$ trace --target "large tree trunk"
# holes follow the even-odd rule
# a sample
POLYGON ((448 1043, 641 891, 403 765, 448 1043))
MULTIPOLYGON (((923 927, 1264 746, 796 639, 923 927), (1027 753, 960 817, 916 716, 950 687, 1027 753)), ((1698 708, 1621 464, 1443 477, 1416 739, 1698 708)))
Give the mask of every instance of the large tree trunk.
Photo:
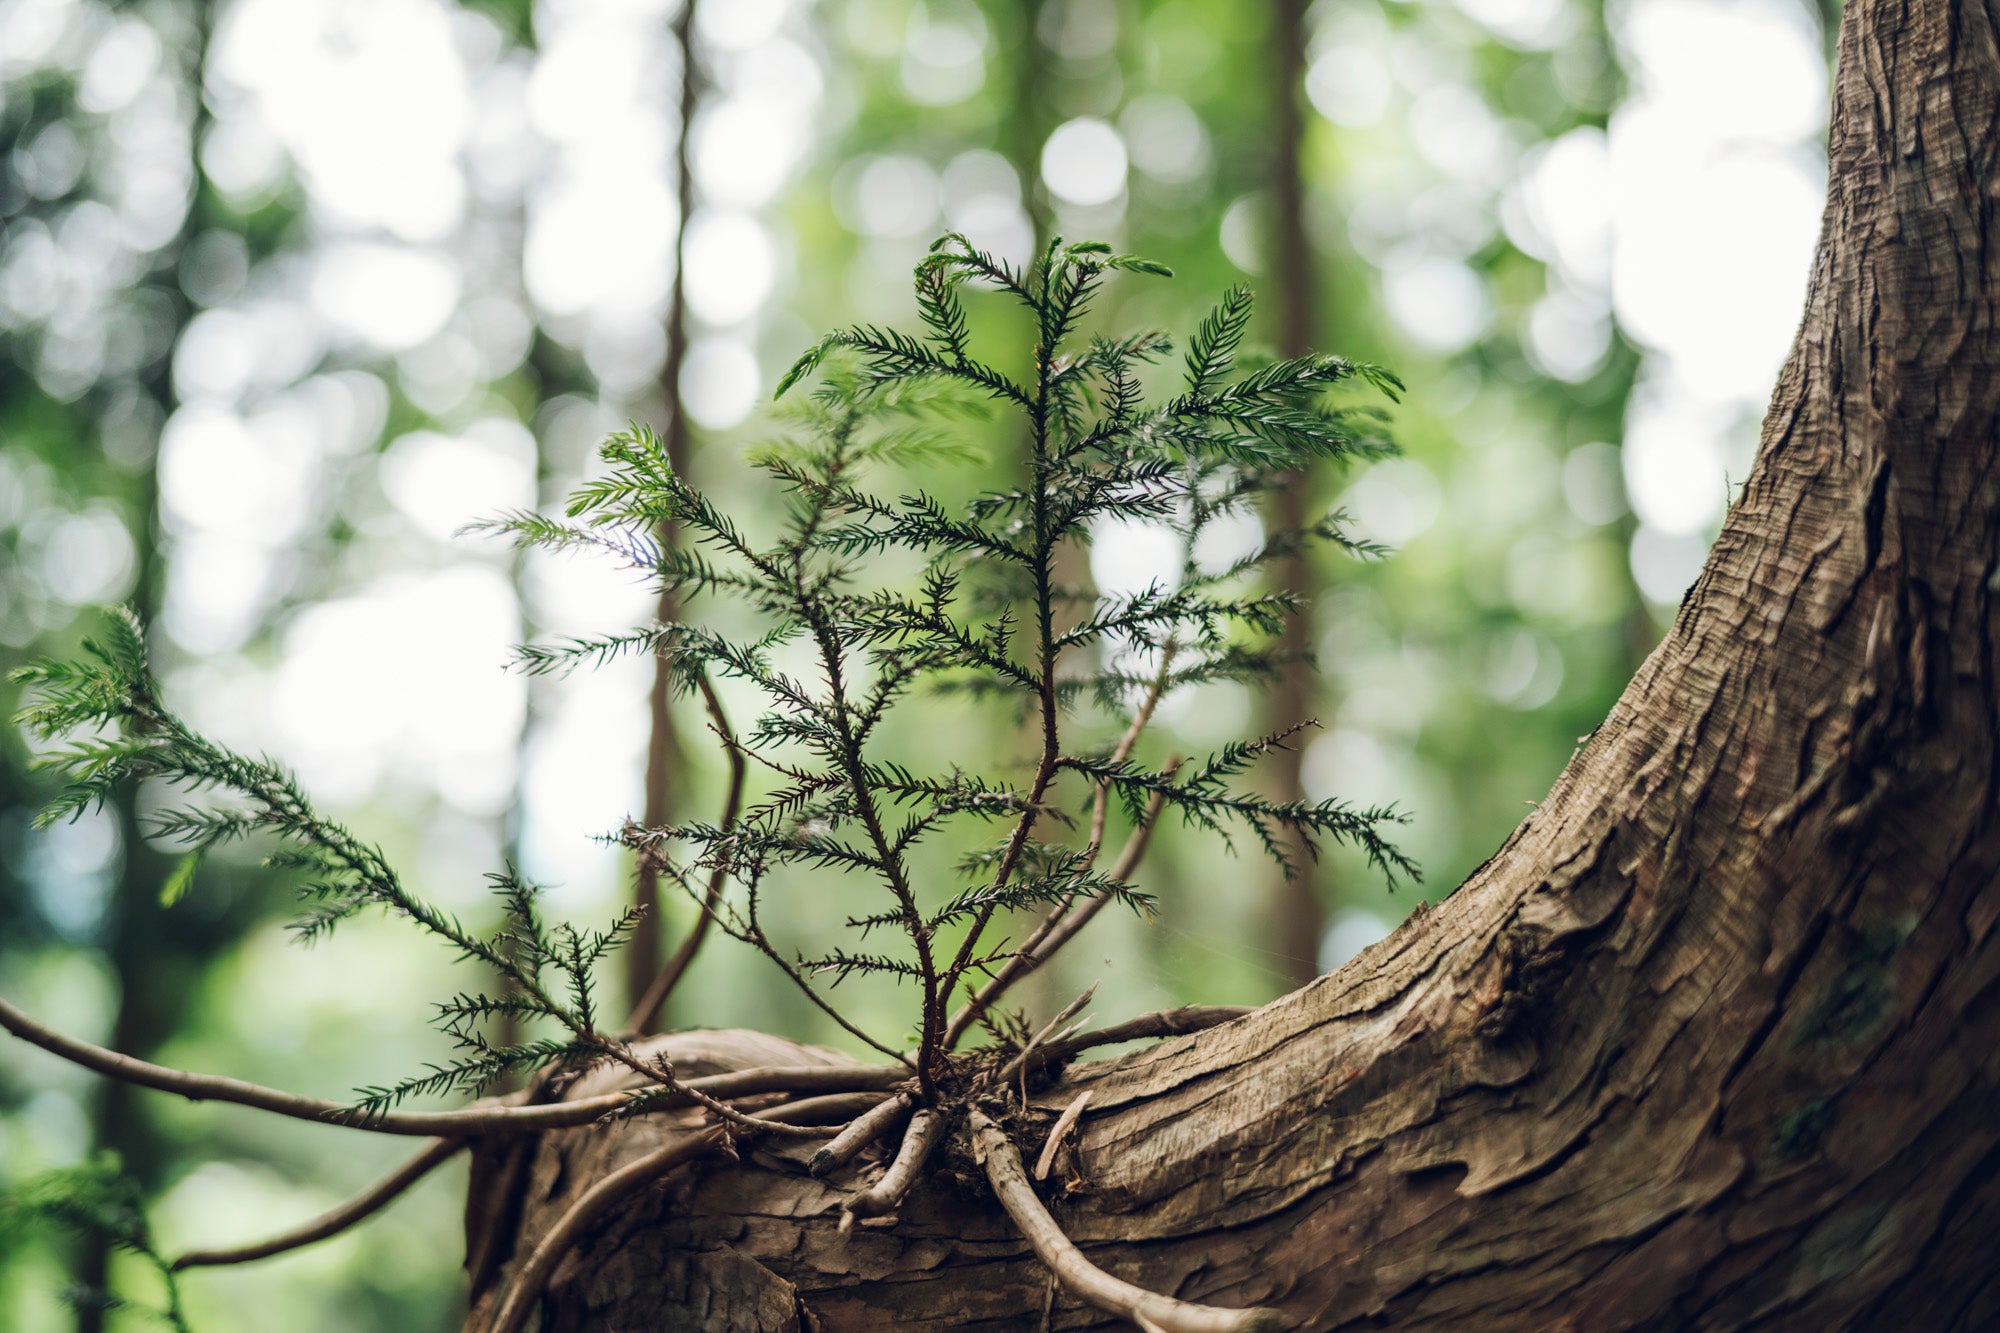
MULTIPOLYGON (((1996 10, 1991 0, 1851 0, 1842 36, 1828 213, 1803 327, 1774 399, 1759 461, 1676 625, 1540 808, 1464 887, 1338 972, 1228 1026, 1073 1071, 1039 1100, 1052 1108, 1091 1088, 1078 1163, 1082 1186, 1055 1211, 1100 1266, 1151 1288, 1218 1305, 1275 1305, 1311 1328, 1987 1328, 2000 1326, 2000 976, 1994 596, 2000 585, 2000 363, 1996 10)), ((753 1153, 742 1166, 704 1165, 639 1198, 557 1275, 548 1328, 1034 1328, 1047 1280, 963 1158, 943 1157, 893 1226, 836 1234, 841 1185, 811 1181, 779 1155, 753 1153)), ((545 1142, 519 1233, 531 1239, 591 1175, 644 1149, 667 1127, 645 1123, 545 1142)), ((1107 1322, 1059 1294, 1054 1328, 1107 1322)))

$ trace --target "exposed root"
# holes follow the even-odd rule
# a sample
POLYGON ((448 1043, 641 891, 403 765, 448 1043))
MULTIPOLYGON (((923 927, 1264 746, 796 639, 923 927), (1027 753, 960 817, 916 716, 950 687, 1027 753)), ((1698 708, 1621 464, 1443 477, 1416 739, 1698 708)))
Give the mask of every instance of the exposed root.
MULTIPOLYGON (((732 1155, 730 1126, 715 1126, 679 1139, 618 1169, 594 1183, 542 1236, 508 1288, 507 1294, 487 1327, 488 1333, 520 1333, 558 1265, 578 1240, 624 1199, 683 1164, 711 1155, 732 1155)), ((854 1113, 872 1108, 875 1093, 843 1093, 807 1099, 769 1109, 757 1119, 774 1124, 821 1124, 830 1120, 843 1125, 854 1113)))
POLYGON ((1036 1180, 1046 1180, 1062 1143, 1068 1134, 1077 1124, 1092 1095, 1091 1090, 1086 1089, 1071 1101, 1050 1129, 1036 1163, 1033 1174, 1036 1180))
POLYGON ((175 1271, 200 1266, 218 1266, 250 1262, 303 1247, 337 1235, 373 1215, 465 1146, 463 1139, 437 1139, 366 1192, 303 1225, 260 1242, 228 1249, 190 1251, 172 1262, 175 1271))
POLYGON ((914 1184, 922 1166, 943 1139, 948 1119, 941 1113, 925 1107, 912 1116, 896 1155, 880 1180, 844 1205, 840 1227, 843 1232, 850 1231, 857 1219, 884 1215, 893 1211, 914 1184))
POLYGON ((876 1109, 884 1099, 878 1091, 836 1093, 798 1100, 759 1112, 748 1127, 748 1137, 774 1132, 781 1127, 786 1129, 811 1127, 804 1132, 782 1135, 795 1138, 838 1136, 856 1119, 876 1109))
POLYGON ((969 1111, 975 1153, 1001 1203, 1033 1250, 1067 1291, 1099 1309, 1130 1320, 1155 1333, 1276 1333, 1296 1327, 1293 1319, 1269 1308, 1227 1309, 1189 1303, 1140 1288, 1116 1278, 1093 1265, 1060 1230, 1034 1190, 1023 1169, 1020 1156, 1005 1133, 979 1110, 969 1111))
POLYGON ((675 1168, 702 1157, 727 1152, 727 1135, 718 1127, 676 1141, 630 1163, 599 1180, 574 1203, 540 1239, 510 1285, 505 1298, 488 1326, 488 1333, 520 1333, 558 1264, 579 1238, 623 1200, 675 1168))
POLYGON ((855 1120, 811 1159, 808 1166, 809 1173, 815 1177, 822 1177, 845 1165, 861 1152, 887 1135, 895 1124, 910 1113, 914 1103, 913 1095, 906 1092, 884 1101, 855 1120))

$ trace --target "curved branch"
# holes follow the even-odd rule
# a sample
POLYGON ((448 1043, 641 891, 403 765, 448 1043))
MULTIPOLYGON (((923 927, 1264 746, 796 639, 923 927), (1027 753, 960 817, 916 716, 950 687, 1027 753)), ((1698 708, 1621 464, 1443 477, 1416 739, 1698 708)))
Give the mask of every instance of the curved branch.
POLYGON ((440 1137, 364 1193, 303 1225, 260 1242, 228 1249, 190 1251, 172 1262, 173 1270, 246 1263, 304 1247, 339 1234, 379 1211, 465 1146, 464 1139, 440 1137))
POLYGON ((1257 1308, 1238 1310, 1197 1305, 1135 1287, 1095 1267, 1062 1232, 1035 1193, 1011 1140, 987 1117, 976 1109, 969 1112, 975 1151, 1000 1202, 1031 1247, 1065 1289, 1095 1307, 1161 1333, 1275 1333, 1295 1327, 1293 1321, 1275 1309, 1257 1308))
MULTIPOLYGON (((1109 763, 1120 764, 1128 759, 1143 731, 1150 722, 1163 695, 1177 648, 1171 642, 1162 651, 1159 669, 1127 729, 1111 753, 1109 763)), ((1091 827, 1083 869, 1092 867, 1101 848, 1107 822, 1111 784, 1100 781, 1093 800, 1091 827)))
MULTIPOLYGON (((754 885, 748 907, 749 918, 743 930, 738 933, 725 924, 724 929, 755 948, 775 965, 805 997, 844 1030, 871 1048, 900 1062, 913 1073, 917 1072, 916 1062, 864 1031, 821 994, 769 939, 758 920, 754 885)), ((713 919, 717 914, 712 911, 707 914, 713 919)))
MULTIPOLYGON (((307 1121, 388 1134, 459 1137, 572 1128, 630 1109, 634 1099, 643 1099, 647 1112, 685 1105, 689 1099, 674 1091, 621 1091, 574 1101, 532 1106, 514 1105, 514 1097, 484 1101, 459 1110, 436 1112, 390 1111, 363 1119, 350 1105, 270 1088, 229 1077, 192 1073, 149 1063, 66 1035, 44 1025, 4 1000, 0 1000, 0 1027, 57 1056, 111 1078, 198 1101, 223 1101, 307 1121)), ((748 1070, 688 1080, 684 1087, 712 1097, 740 1097, 762 1092, 887 1090, 908 1076, 897 1066, 809 1065, 748 1070)))
POLYGON ((1051 1041, 1036 1051, 1041 1063, 1060 1063, 1087 1049, 1131 1041, 1186 1035, 1212 1028, 1256 1012, 1253 1007, 1187 1005, 1140 1015, 1106 1027, 1051 1041))
POLYGON ((642 1077, 651 1080, 669 1095, 696 1103, 725 1123, 744 1131, 768 1132, 781 1137, 814 1138, 826 1136, 814 1128, 806 1128, 745 1113, 729 1105, 723 1100, 674 1076, 670 1062, 662 1055, 651 1061, 641 1060, 625 1042, 604 1042, 601 1048, 605 1054, 642 1077))
POLYGON ((747 1128, 749 1138, 771 1130, 774 1126, 797 1127, 815 1127, 821 1137, 836 1137, 850 1127, 856 1118, 876 1109, 884 1100, 878 1092, 850 1091, 805 1098, 761 1111, 747 1128))
MULTIPOLYGON (((662 968, 625 1022, 625 1032, 638 1034, 652 1029, 665 1003, 704 943, 730 871, 726 857, 713 868, 696 920, 676 952, 662 968)), ((730 772, 728 793, 719 828, 725 834, 732 830, 739 815, 747 770, 742 750, 730 728, 717 693, 705 674, 697 680, 713 726, 725 746, 730 772)))

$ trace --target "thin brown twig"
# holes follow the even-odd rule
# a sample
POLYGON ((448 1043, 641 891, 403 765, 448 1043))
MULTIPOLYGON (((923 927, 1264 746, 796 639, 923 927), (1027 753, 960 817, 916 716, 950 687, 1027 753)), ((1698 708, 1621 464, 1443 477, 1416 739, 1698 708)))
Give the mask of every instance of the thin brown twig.
MULTIPOLYGON (((1024 942, 951 1020, 944 1039, 948 1049, 1015 983, 1046 961, 1078 933, 1111 898, 1101 894, 1080 899, 1073 892, 1049 912, 1024 942)), ((1134 874, 1150 843, 1151 833, 1164 809, 1165 796, 1156 792, 1107 877, 1121 883, 1134 874)), ((1169 775, 1178 768, 1178 759, 1168 770, 1169 775)))
POLYGON ((1192 1304, 1135 1286, 1096 1268, 1057 1226, 1026 1176, 1019 1153, 1003 1131, 975 1107, 969 1112, 975 1152, 997 1197, 1035 1253, 1068 1291, 1097 1308, 1161 1333, 1275 1333, 1295 1327, 1294 1321, 1276 1309, 1260 1308, 1236 1310, 1192 1304))
POLYGON ((741 1130, 755 1130, 781 1137, 816 1138, 825 1136, 815 1129, 791 1125, 740 1111, 704 1090, 696 1088, 674 1075, 671 1064, 663 1055, 651 1061, 641 1060, 625 1042, 600 1040, 600 1048, 605 1054, 661 1087, 701 1106, 719 1119, 741 1130))
MULTIPOLYGON (((726 855, 714 866, 695 922, 672 957, 668 960, 626 1020, 625 1031, 637 1035, 649 1031, 705 940, 730 871, 726 855)), ((729 765, 729 786, 719 830, 725 835, 732 830, 739 815, 747 770, 742 749, 730 728, 719 697, 705 673, 696 679, 713 727, 724 746, 729 765)), ((640 856, 647 856, 648 849, 641 849, 640 856)))
MULTIPOLYGON (((1135 713, 1132 721, 1112 752, 1109 763, 1116 765, 1128 759, 1137 742, 1150 722, 1163 695, 1177 647, 1170 643, 1162 649, 1160 667, 1135 713)), ((1099 782, 1093 801, 1091 829, 1082 866, 1086 870, 1093 866, 1100 850, 1107 823, 1111 783, 1099 782)))
POLYGON ((1002 1067, 994 1081, 1003 1086, 1017 1076, 1022 1079, 1021 1100, 1026 1103, 1025 1072, 1028 1059, 1042 1043, 1053 1037, 1062 1026, 1088 1006, 1097 988, 1097 983, 1092 983, 1042 1028, 1032 1035, 1019 1052, 1002 1067))
MULTIPOLYGON (((737 1098, 772 1092, 849 1092, 886 1091, 908 1076, 906 1071, 894 1065, 833 1065, 769 1066, 686 1079, 684 1086, 720 1098, 737 1098)), ((666 1106, 681 1105, 670 1096, 661 1103, 666 1106)))
POLYGON ((729 937, 756 949, 770 961, 817 1007, 848 1033, 878 1052, 897 1061, 914 1074, 917 1065, 908 1056, 872 1036, 849 1019, 816 990, 798 969, 781 953, 763 930, 757 916, 754 876, 749 901, 749 917, 746 921, 727 902, 713 901, 695 892, 672 866, 662 862, 662 868, 671 872, 674 879, 709 919, 729 937))
MULTIPOLYGON (((5 1001, 0 999, 0 1026, 44 1050, 102 1075, 197 1101, 221 1101, 322 1124, 400 1135, 456 1137, 572 1128, 632 1109, 634 1099, 644 1099, 647 1113, 686 1104, 675 1090, 625 1090, 573 1101, 530 1106, 515 1104, 515 1097, 491 1099, 457 1110, 436 1112, 387 1111, 363 1118, 351 1105, 279 1090, 228 1077, 193 1073, 149 1063, 63 1034, 44 1025, 5 1001)), ((684 1087, 715 1097, 745 1096, 759 1092, 887 1089, 908 1076, 906 1069, 895 1066, 812 1066, 751 1069, 687 1080, 684 1087)))
POLYGON ((886 1045, 859 1028, 813 987, 810 983, 769 941, 759 927, 753 943, 787 975, 802 993, 846 1031, 879 1052, 897 1060, 913 1072, 918 1072, 916 1064, 909 1056, 886 1045))
POLYGON ((466 1146, 463 1139, 441 1138, 434 1141, 364 1193, 299 1226, 259 1242, 225 1249, 191 1251, 172 1261, 175 1270, 204 1266, 220 1266, 251 1262, 304 1247, 340 1234, 376 1213, 466 1146))
POLYGON ((924 1107, 915 1113, 905 1131, 897 1152, 883 1176, 869 1188, 849 1199, 844 1205, 840 1227, 843 1232, 851 1230, 856 1219, 883 1215, 893 1211, 916 1182, 919 1171, 943 1139, 949 1120, 943 1112, 924 1107))
MULTIPOLYGON (((1007 843, 993 877, 992 886, 996 891, 1005 887, 1024 852, 1037 817, 1060 770, 1059 713, 1055 673, 1060 650, 1054 643, 1051 593, 1046 562, 1051 550, 1042 537, 1046 500, 1046 479, 1042 471, 1046 434, 1049 384, 1047 363, 1038 364, 1038 385, 1033 414, 1035 466, 1034 519, 1037 537, 1036 595, 1040 656, 1040 678, 1036 690, 1041 715, 1042 751, 1022 815, 1007 843)), ((947 1055, 956 1040, 943 1010, 974 959, 976 946, 999 906, 996 900, 979 909, 951 962, 941 975, 942 986, 927 994, 922 1064, 947 1055)), ((920 1070, 929 1091, 928 1068, 920 1070)))
MULTIPOLYGON (((1080 917, 1046 948, 1040 948, 1068 919, 1079 897, 1072 891, 1047 913, 1028 939, 997 975, 992 976, 946 1026, 942 1044, 949 1051, 977 1020, 1017 980, 1040 965, 1094 916, 1104 900, 1102 894, 1084 901, 1080 917)), ((1177 646, 1170 643, 1162 651, 1160 666, 1132 720, 1111 753, 1112 764, 1127 760, 1163 698, 1177 646)), ((1151 828, 1164 807, 1164 797, 1156 793, 1109 878, 1121 882, 1135 870, 1149 841, 1151 828)), ((1089 870, 1099 854, 1107 824, 1111 783, 1099 782, 1093 801, 1091 828, 1080 869, 1089 870)), ((954 982, 964 969, 956 963, 949 976, 954 982)), ((974 927, 975 934, 986 922, 983 915, 974 927)), ((1002 865, 1001 883, 1009 865, 1002 865)), ((1169 773, 1179 766, 1175 759, 1169 773)))
POLYGON ((845 1131, 854 1120, 877 1109, 885 1099, 881 1093, 870 1091, 850 1091, 822 1095, 789 1102, 762 1111, 748 1130, 747 1138, 770 1132, 773 1125, 811 1129, 810 1137, 832 1138, 845 1131))
POLYGON ((1045 1063, 1065 1060, 1086 1049, 1123 1042, 1192 1034, 1236 1019, 1255 1011, 1249 1006, 1213 1006, 1189 1005, 1140 1015, 1103 1028, 1050 1042, 1037 1052, 1045 1063))

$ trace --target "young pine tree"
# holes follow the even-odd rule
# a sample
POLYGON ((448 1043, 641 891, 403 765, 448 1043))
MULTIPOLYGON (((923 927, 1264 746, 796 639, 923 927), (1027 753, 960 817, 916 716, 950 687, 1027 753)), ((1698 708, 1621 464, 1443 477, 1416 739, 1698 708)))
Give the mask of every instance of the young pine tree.
MULTIPOLYGON (((482 526, 537 548, 602 552, 647 576, 680 617, 604 637, 522 648, 523 669, 558 672, 636 652, 658 657, 682 690, 700 695, 735 771, 726 811, 715 823, 627 824, 618 837, 700 907, 700 926, 631 1016, 608 1022, 598 1003, 597 967, 636 927, 632 913, 595 932, 545 920, 534 889, 509 869, 491 876, 505 924, 482 934, 414 894, 374 846, 320 813, 280 764, 231 751, 196 734, 160 700, 137 621, 119 614, 80 663, 41 663, 20 673, 40 694, 19 720, 45 737, 74 737, 46 760, 69 779, 44 819, 70 816, 134 781, 153 780, 215 797, 163 810, 153 831, 186 849, 166 896, 187 891, 203 853, 239 838, 275 841, 270 863, 297 873, 307 905, 296 928, 309 941, 368 908, 399 915, 505 979, 498 993, 463 993, 437 1005, 436 1023, 459 1044, 459 1056, 327 1112, 268 1092, 266 1108, 406 1131, 561 1121, 563 1112, 514 1104, 464 1116, 396 1110, 412 1094, 479 1091, 509 1073, 530 1074, 542 1099, 584 1067, 614 1061, 642 1086, 606 1108, 627 1115, 698 1102, 726 1133, 828 1137, 814 1169, 832 1172, 908 1118, 889 1174, 847 1204, 852 1216, 888 1211, 936 1144, 961 1131, 994 1173, 1012 1150, 997 1123, 1018 1091, 1088 1043, 995 1011, 1010 986, 1066 944, 1107 902, 1149 908, 1135 874, 1155 823, 1166 818, 1253 843, 1276 860, 1343 841, 1392 877, 1415 869, 1383 836, 1392 809, 1254 796, 1237 779, 1299 730, 1239 741, 1194 762, 1141 763, 1135 746, 1163 698, 1179 689, 1266 677, 1294 597, 1260 589, 1264 569, 1317 541, 1371 553, 1344 535, 1338 515, 1276 533, 1220 568, 1196 559, 1203 535, 1221 520, 1258 508, 1273 484, 1305 463, 1384 451, 1377 412, 1343 395, 1400 388, 1385 371, 1324 354, 1254 362, 1238 354, 1253 308, 1247 291, 1230 292, 1189 340, 1175 389, 1152 400, 1142 387, 1173 354, 1161 332, 1108 337, 1083 332, 1092 301, 1111 274, 1165 275, 1161 267, 1098 244, 1053 244, 1024 272, 950 235, 915 270, 922 334, 858 326, 821 339, 781 381, 791 435, 752 457, 784 503, 775 532, 758 537, 680 475, 658 438, 638 427, 605 443, 602 475, 579 489, 561 518, 516 512, 482 526), (844 1084, 871 1104, 829 1128, 787 1123, 783 1111, 736 1106, 714 1080, 681 1080, 657 1045, 636 1041, 710 926, 756 949, 851 1035, 892 1062, 844 1084), (1017 708, 1038 740, 1026 767, 975 754, 941 770, 890 749, 883 722, 904 709, 932 718, 995 698, 1017 708), (1107 596, 1062 586, 1056 553, 1121 519, 1167 526, 1180 537, 1180 565, 1138 592, 1107 596), (870 484, 893 463, 942 466, 965 451, 967 413, 1001 412, 1022 444, 1007 483, 956 506, 922 490, 889 495, 870 484), (1033 328, 1026 375, 1005 371, 973 346, 962 296, 973 285, 1018 305, 1033 328), (766 925, 788 894, 837 895, 849 929, 807 955, 782 948, 766 925), (866 1032, 831 996, 853 974, 893 979, 908 991, 908 1033, 866 1032), (732 729, 715 686, 726 679, 762 700, 747 728, 732 729), (1131 830, 1119 854, 1103 858, 1113 802, 1131 830), (1077 742, 1110 716, 1123 728, 1113 747, 1077 742), (706 615, 718 602, 756 627, 732 634, 706 615), (1017 942, 999 923, 1020 912, 1036 918, 1017 942), (940 882, 938 848, 955 857, 957 882, 940 882), (992 1039, 959 1049, 976 1024, 992 1039)), ((518 1327, 551 1267, 530 1257, 493 1327, 518 1327)), ((772 1070, 757 1091, 841 1087, 841 1076, 772 1070)), ((0 1005, 7 1027, 75 1057, 79 1047, 0 1005)), ((1012 1213, 1021 1194, 997 1173, 993 1184, 1012 1213)))

